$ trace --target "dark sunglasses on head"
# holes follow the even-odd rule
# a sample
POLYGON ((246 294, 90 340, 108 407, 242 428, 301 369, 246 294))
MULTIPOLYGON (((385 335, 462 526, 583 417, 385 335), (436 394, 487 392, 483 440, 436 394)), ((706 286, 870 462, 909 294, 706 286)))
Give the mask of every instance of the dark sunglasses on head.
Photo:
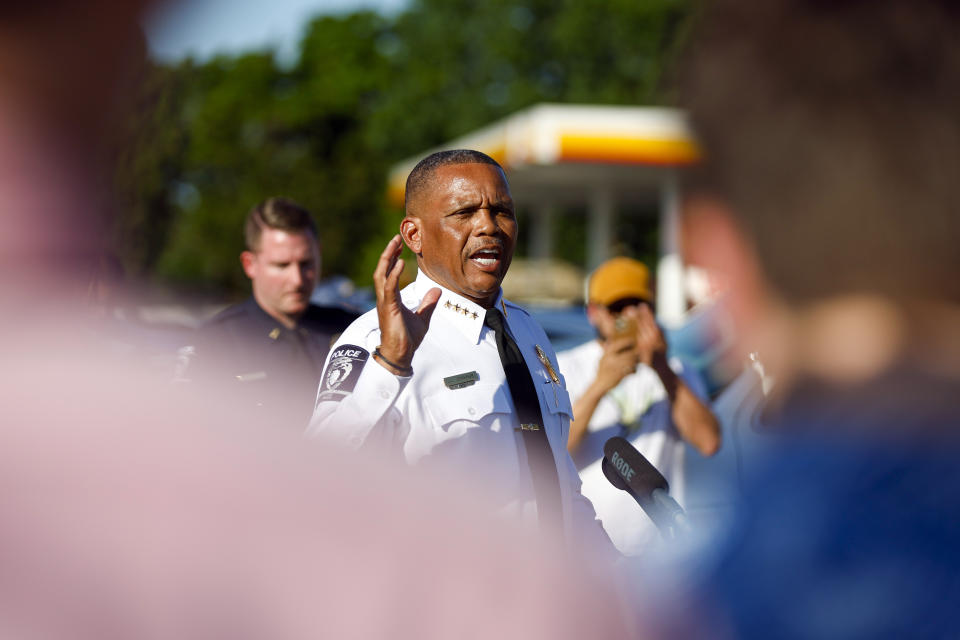
POLYGON ((627 308, 633 306, 638 306, 642 304, 649 304, 646 300, 638 298, 624 298, 615 301, 607 306, 608 311, 614 314, 622 313, 627 308))

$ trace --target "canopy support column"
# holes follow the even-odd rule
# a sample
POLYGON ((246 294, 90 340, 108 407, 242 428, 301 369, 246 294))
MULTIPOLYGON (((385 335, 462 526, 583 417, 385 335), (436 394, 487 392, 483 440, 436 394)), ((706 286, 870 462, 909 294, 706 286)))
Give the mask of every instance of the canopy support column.
POLYGON ((671 170, 661 183, 660 198, 660 256, 657 272, 657 317, 666 326, 676 326, 681 324, 686 311, 686 300, 684 282, 684 267, 681 255, 680 238, 680 197, 677 173, 671 170))
POLYGON ((590 200, 588 215, 587 248, 587 268, 591 271, 598 266, 608 258, 612 241, 615 206, 614 194, 609 187, 599 187, 592 192, 590 200))
POLYGON ((528 254, 531 259, 547 259, 553 257, 554 245, 554 224, 556 212, 556 207, 550 203, 535 205, 532 210, 530 233, 528 243, 528 254))

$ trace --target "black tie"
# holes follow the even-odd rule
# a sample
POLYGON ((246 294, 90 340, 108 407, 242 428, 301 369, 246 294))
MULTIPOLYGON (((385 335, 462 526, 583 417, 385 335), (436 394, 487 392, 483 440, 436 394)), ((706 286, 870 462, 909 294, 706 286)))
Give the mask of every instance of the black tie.
POLYGON ((559 480, 555 463, 543 424, 538 395, 532 378, 517 344, 505 329, 504 319, 495 307, 486 311, 485 324, 494 331, 499 354, 516 411, 532 477, 541 527, 559 531, 562 523, 559 480))

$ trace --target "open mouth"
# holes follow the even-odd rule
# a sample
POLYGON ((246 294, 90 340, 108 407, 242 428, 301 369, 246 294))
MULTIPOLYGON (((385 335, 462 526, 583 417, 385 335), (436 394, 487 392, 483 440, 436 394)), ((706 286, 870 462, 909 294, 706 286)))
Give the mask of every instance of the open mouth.
POLYGON ((499 265, 503 251, 498 247, 494 246, 492 247, 485 247, 478 250, 471 254, 470 259, 476 266, 486 271, 492 271, 499 265))

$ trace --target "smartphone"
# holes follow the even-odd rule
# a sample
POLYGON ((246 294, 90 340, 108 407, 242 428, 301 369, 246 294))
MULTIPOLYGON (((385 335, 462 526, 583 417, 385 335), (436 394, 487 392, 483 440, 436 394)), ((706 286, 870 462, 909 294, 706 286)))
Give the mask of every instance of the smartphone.
POLYGON ((631 337, 636 337, 637 329, 636 319, 633 317, 624 315, 620 315, 615 319, 614 330, 614 338, 631 337))

